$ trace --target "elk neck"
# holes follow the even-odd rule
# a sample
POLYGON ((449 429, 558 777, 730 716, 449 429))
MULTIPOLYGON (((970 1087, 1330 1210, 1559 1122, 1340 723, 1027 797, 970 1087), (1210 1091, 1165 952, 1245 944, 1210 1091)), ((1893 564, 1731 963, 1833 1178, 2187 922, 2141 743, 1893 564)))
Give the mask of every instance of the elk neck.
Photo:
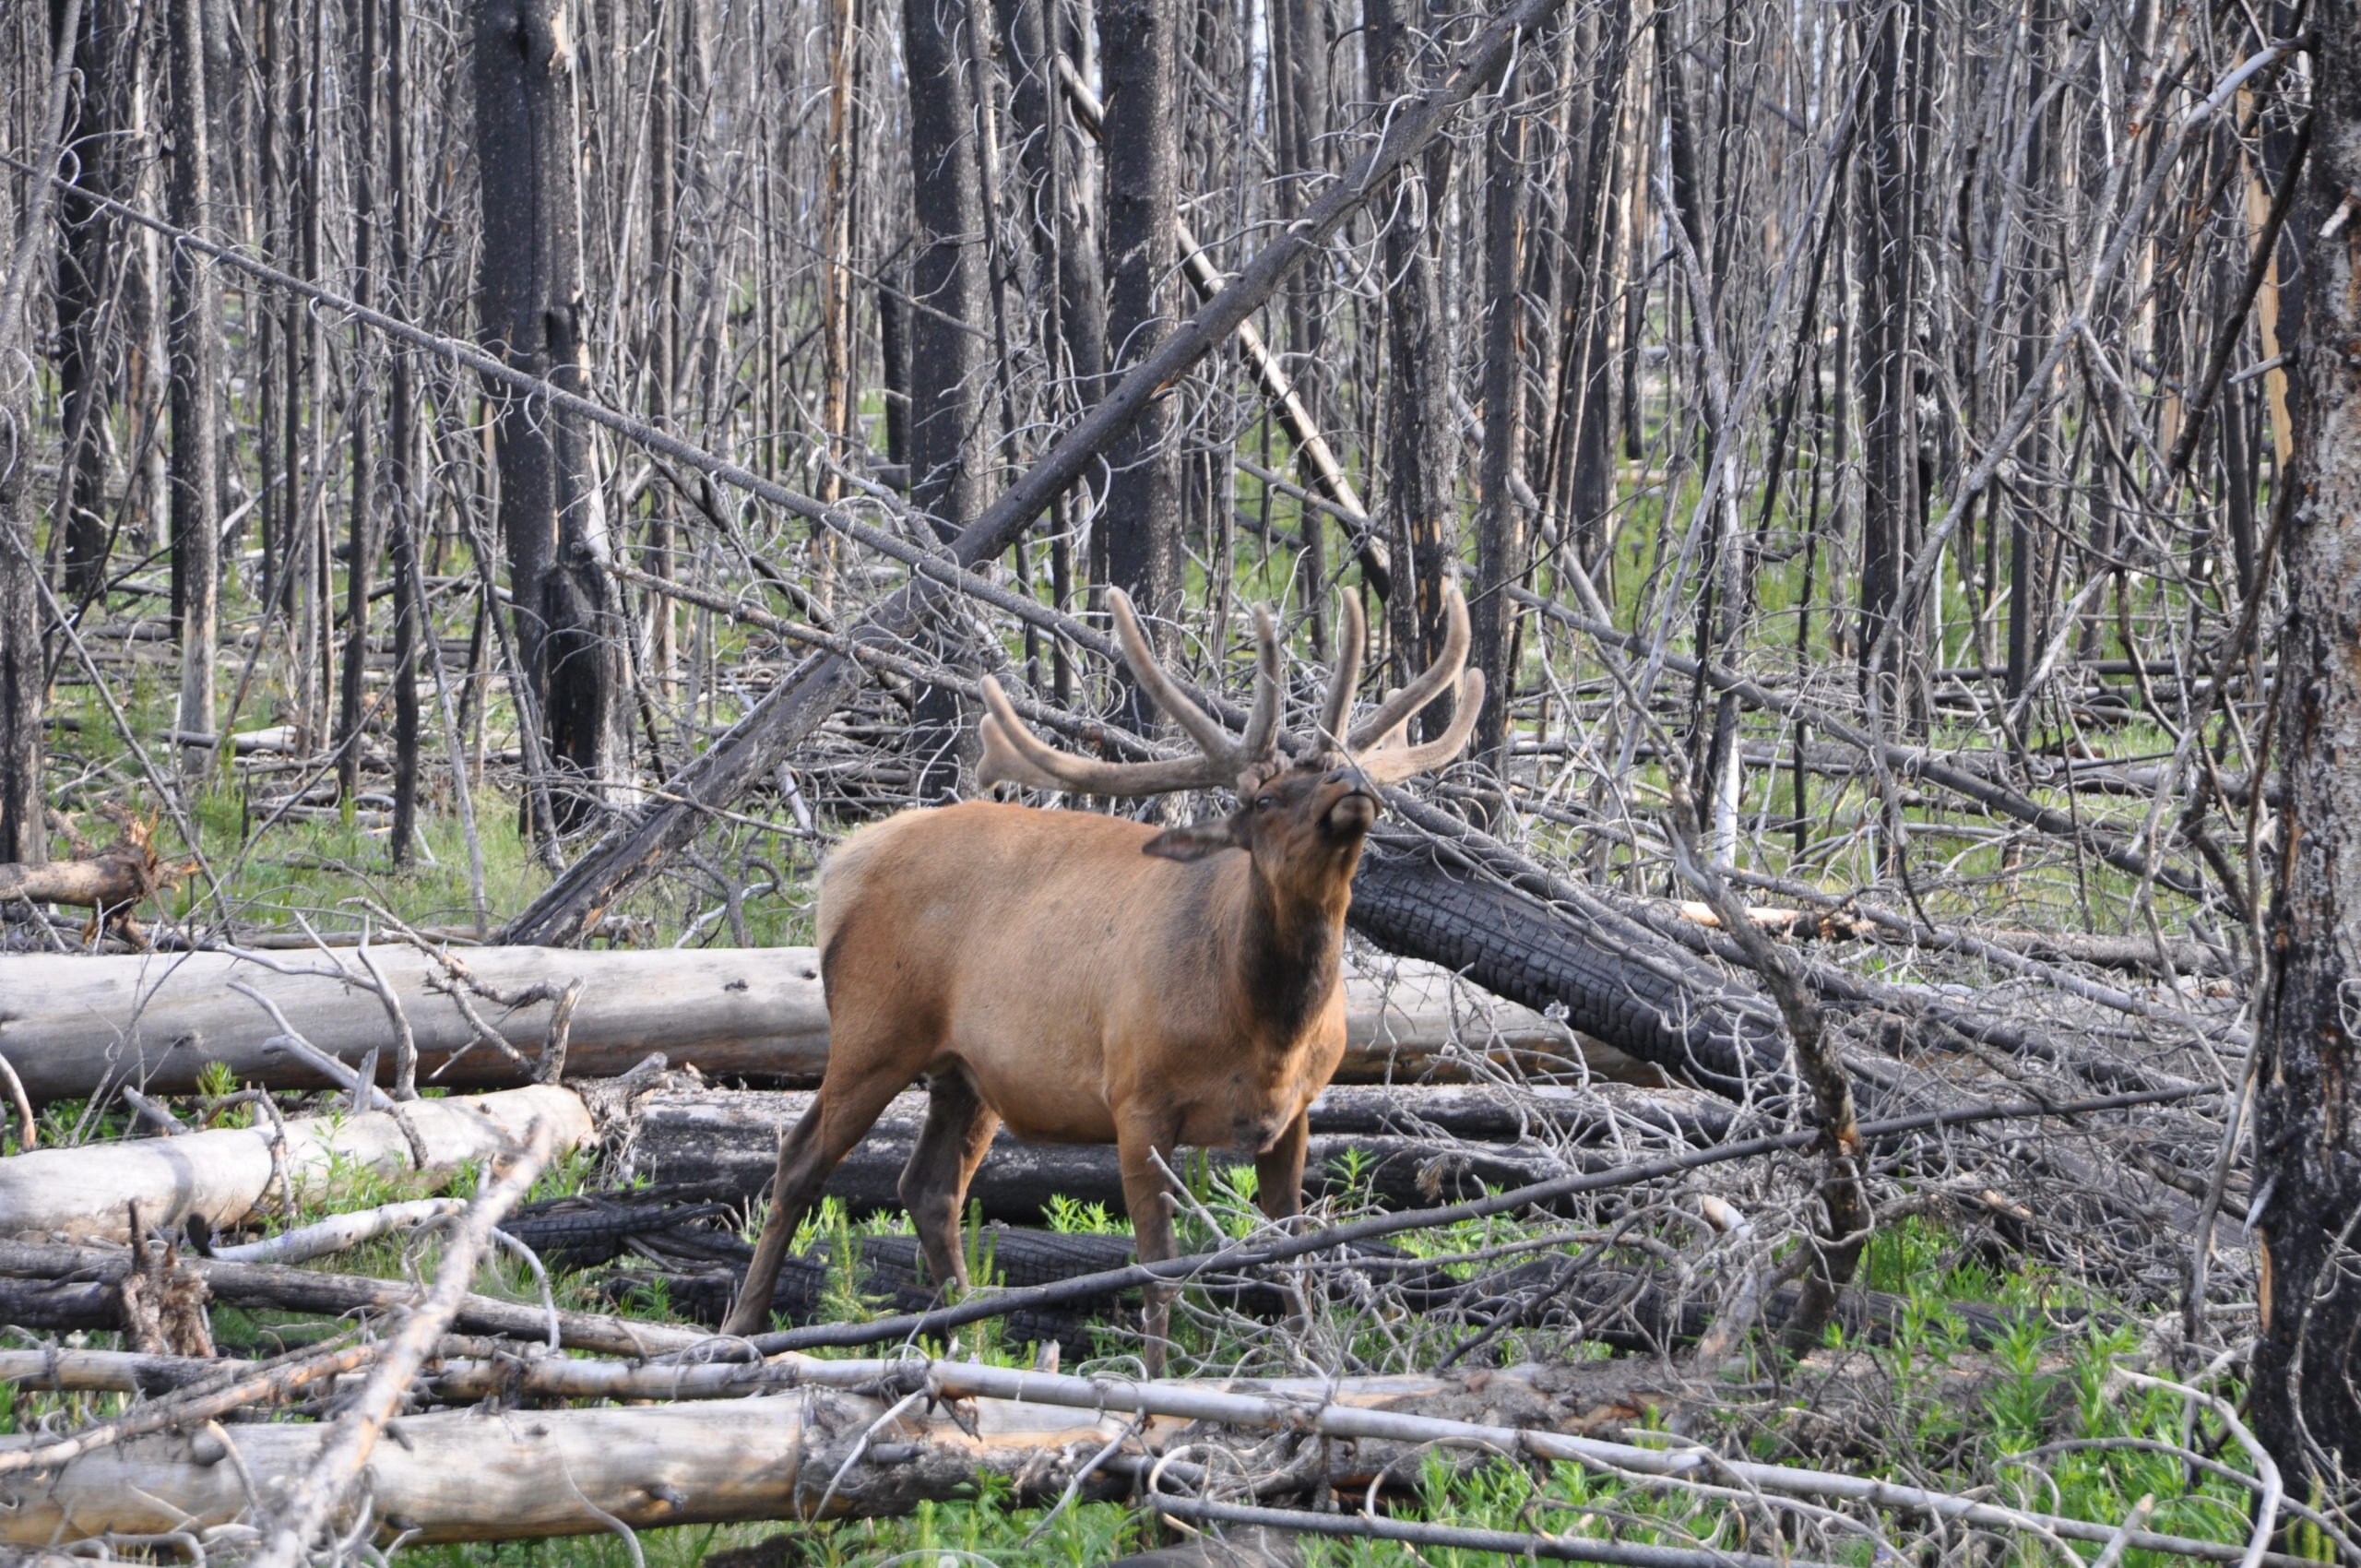
POLYGON ((1338 983, 1345 913, 1349 898, 1349 873, 1311 894, 1282 886, 1260 873, 1249 856, 1240 856, 1244 863, 1229 877, 1224 933, 1240 992, 1237 1004, 1264 1037, 1279 1046, 1293 1046, 1338 983))

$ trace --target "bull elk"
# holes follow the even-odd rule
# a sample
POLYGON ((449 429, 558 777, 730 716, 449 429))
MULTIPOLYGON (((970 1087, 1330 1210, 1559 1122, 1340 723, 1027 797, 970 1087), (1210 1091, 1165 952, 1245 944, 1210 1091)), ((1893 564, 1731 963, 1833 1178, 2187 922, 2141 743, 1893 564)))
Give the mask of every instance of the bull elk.
MULTIPOLYGON (((1177 688, 1156 659, 1124 595, 1109 592, 1121 649, 1140 687, 1197 743, 1197 755, 1119 764, 1060 754, 1025 730, 994 681, 984 681, 983 780, 1114 798, 1230 786, 1240 803, 1227 818, 1165 829, 1095 814, 979 802, 907 811, 852 835, 823 872, 816 924, 832 1041, 822 1089, 781 1143, 767 1221, 724 1332, 749 1335, 764 1326, 786 1247, 831 1173, 901 1090, 925 1076, 930 1109, 898 1186, 937 1285, 968 1284, 959 1230, 966 1191, 999 1125, 1026 1142, 1117 1144, 1124 1196, 1144 1262, 1173 1256, 1171 1221, 1160 1168, 1180 1146, 1240 1149, 1254 1157, 1260 1207, 1275 1219, 1299 1212, 1309 1103, 1329 1082, 1347 1046, 1340 957, 1352 875, 1379 809, 1376 789, 1445 763, 1465 745, 1482 700, 1482 672, 1465 671, 1467 611, 1451 588, 1443 655, 1347 731, 1367 628, 1350 595, 1316 733, 1289 763, 1280 749, 1281 654, 1269 612, 1256 610, 1257 674, 1245 733, 1237 739, 1177 688), (1405 739, 1409 718, 1455 686, 1457 705, 1446 732, 1419 745, 1405 739)), ((1148 1292, 1147 1360, 1160 1372, 1170 1291, 1148 1292)))

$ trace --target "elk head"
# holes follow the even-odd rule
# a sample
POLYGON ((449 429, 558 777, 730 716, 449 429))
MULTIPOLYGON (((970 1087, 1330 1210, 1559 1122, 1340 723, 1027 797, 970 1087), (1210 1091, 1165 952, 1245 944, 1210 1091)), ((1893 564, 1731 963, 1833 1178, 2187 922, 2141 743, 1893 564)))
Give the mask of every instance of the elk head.
POLYGON ((1271 612, 1254 609, 1257 646, 1255 689, 1244 733, 1237 738, 1185 695, 1157 660, 1125 594, 1109 589, 1119 646, 1140 687, 1196 742, 1197 754, 1140 763, 1111 763, 1057 752, 1023 727, 998 684, 988 676, 981 684, 989 711, 981 724, 983 780, 1103 796, 1141 796, 1224 786, 1236 790, 1240 805, 1227 817, 1167 830, 1145 843, 1145 852, 1178 861, 1192 861, 1228 849, 1245 849, 1274 891, 1315 897, 1323 889, 1341 889, 1380 811, 1379 789, 1437 766, 1459 754, 1471 733, 1485 693, 1482 671, 1464 670, 1470 633, 1463 596, 1454 585, 1446 588, 1446 639, 1441 657, 1417 678, 1392 692, 1363 721, 1347 729, 1366 639, 1366 624, 1356 597, 1346 594, 1339 649, 1313 736, 1281 747, 1281 655, 1271 612), (1406 742, 1409 719, 1445 690, 1456 688, 1456 708, 1445 732, 1419 745, 1406 742))

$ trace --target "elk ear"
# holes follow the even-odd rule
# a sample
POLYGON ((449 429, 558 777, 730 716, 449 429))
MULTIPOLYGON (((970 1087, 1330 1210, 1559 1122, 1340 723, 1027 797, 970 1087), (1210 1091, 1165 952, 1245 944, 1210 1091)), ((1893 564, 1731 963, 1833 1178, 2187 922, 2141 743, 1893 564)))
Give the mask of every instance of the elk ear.
POLYGON ((1227 817, 1211 822, 1192 824, 1164 830, 1141 847, 1145 854, 1181 862, 1192 862, 1228 849, 1248 849, 1247 813, 1243 808, 1227 817))

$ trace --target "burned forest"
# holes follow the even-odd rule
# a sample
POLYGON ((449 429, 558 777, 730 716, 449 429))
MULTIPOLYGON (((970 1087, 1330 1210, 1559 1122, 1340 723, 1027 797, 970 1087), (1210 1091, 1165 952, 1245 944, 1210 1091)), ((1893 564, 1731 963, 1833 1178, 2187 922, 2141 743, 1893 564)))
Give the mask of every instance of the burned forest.
POLYGON ((0 6, 0 1563, 1213 1564, 2361 1564, 2361 6, 2055 0, 26 0, 0 6))

